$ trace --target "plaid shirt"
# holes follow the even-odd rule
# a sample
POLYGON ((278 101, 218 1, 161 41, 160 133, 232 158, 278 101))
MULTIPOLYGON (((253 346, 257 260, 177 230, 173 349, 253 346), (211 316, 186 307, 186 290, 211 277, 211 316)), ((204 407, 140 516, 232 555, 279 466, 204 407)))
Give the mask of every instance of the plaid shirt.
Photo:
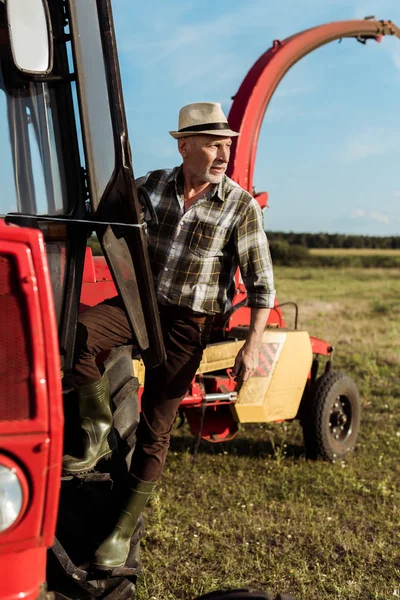
POLYGON ((153 171, 135 181, 138 187, 144 187, 148 192, 158 218, 158 225, 149 229, 149 251, 158 303, 165 305, 179 305, 204 314, 223 313, 230 309, 235 291, 235 273, 239 265, 243 282, 246 288, 249 308, 273 308, 275 294, 271 259, 267 240, 263 227, 262 212, 255 199, 227 176, 207 194, 202 197, 184 213, 184 184, 182 166, 173 169, 153 171))

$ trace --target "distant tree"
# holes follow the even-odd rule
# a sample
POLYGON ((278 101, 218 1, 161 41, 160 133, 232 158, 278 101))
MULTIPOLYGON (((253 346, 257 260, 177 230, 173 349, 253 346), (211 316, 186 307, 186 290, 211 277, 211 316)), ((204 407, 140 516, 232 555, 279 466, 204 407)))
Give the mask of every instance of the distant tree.
POLYGON ((300 246, 310 248, 355 248, 400 249, 400 236, 370 236, 360 235, 330 234, 322 232, 312 233, 280 232, 266 231, 269 241, 284 242, 292 246, 300 246))

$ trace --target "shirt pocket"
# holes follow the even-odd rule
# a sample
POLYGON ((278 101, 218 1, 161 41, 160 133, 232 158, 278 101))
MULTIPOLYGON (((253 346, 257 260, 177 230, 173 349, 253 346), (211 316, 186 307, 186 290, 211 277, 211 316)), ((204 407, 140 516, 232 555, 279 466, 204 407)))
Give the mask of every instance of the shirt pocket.
POLYGON ((223 250, 229 238, 229 228, 217 225, 206 223, 200 221, 196 223, 190 237, 189 246, 190 251, 197 256, 203 258, 221 256, 223 255, 223 250))

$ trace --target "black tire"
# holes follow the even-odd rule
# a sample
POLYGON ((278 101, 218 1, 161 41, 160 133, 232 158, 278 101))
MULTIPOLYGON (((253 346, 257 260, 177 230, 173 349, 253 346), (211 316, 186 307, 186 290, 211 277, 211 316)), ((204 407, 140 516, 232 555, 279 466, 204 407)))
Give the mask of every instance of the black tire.
POLYGON ((358 390, 353 380, 345 374, 329 371, 317 379, 311 395, 310 401, 301 421, 307 454, 311 458, 320 458, 334 462, 345 458, 353 449, 356 443, 360 427, 361 407, 358 390))
POLYGON ((117 437, 118 447, 112 462, 120 460, 126 461, 126 466, 129 470, 131 457, 133 453, 136 443, 136 430, 139 423, 140 416, 138 396, 139 385, 138 381, 133 372, 132 357, 132 350, 131 346, 122 346, 113 350, 107 359, 104 364, 108 377, 110 389, 110 393, 113 409, 114 431, 117 437))

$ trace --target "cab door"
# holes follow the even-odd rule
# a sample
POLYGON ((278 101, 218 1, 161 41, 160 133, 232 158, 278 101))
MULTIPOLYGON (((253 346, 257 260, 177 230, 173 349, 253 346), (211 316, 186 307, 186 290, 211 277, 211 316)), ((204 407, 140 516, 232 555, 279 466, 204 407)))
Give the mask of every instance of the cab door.
POLYGON ((96 226, 96 232, 119 293, 125 305, 129 321, 146 366, 150 368, 162 362, 165 354, 150 264, 147 251, 147 241, 145 226, 141 223, 140 210, 134 179, 124 106, 110 0, 69 0, 68 4, 81 120, 89 186, 90 203, 94 220, 105 224, 96 226))

